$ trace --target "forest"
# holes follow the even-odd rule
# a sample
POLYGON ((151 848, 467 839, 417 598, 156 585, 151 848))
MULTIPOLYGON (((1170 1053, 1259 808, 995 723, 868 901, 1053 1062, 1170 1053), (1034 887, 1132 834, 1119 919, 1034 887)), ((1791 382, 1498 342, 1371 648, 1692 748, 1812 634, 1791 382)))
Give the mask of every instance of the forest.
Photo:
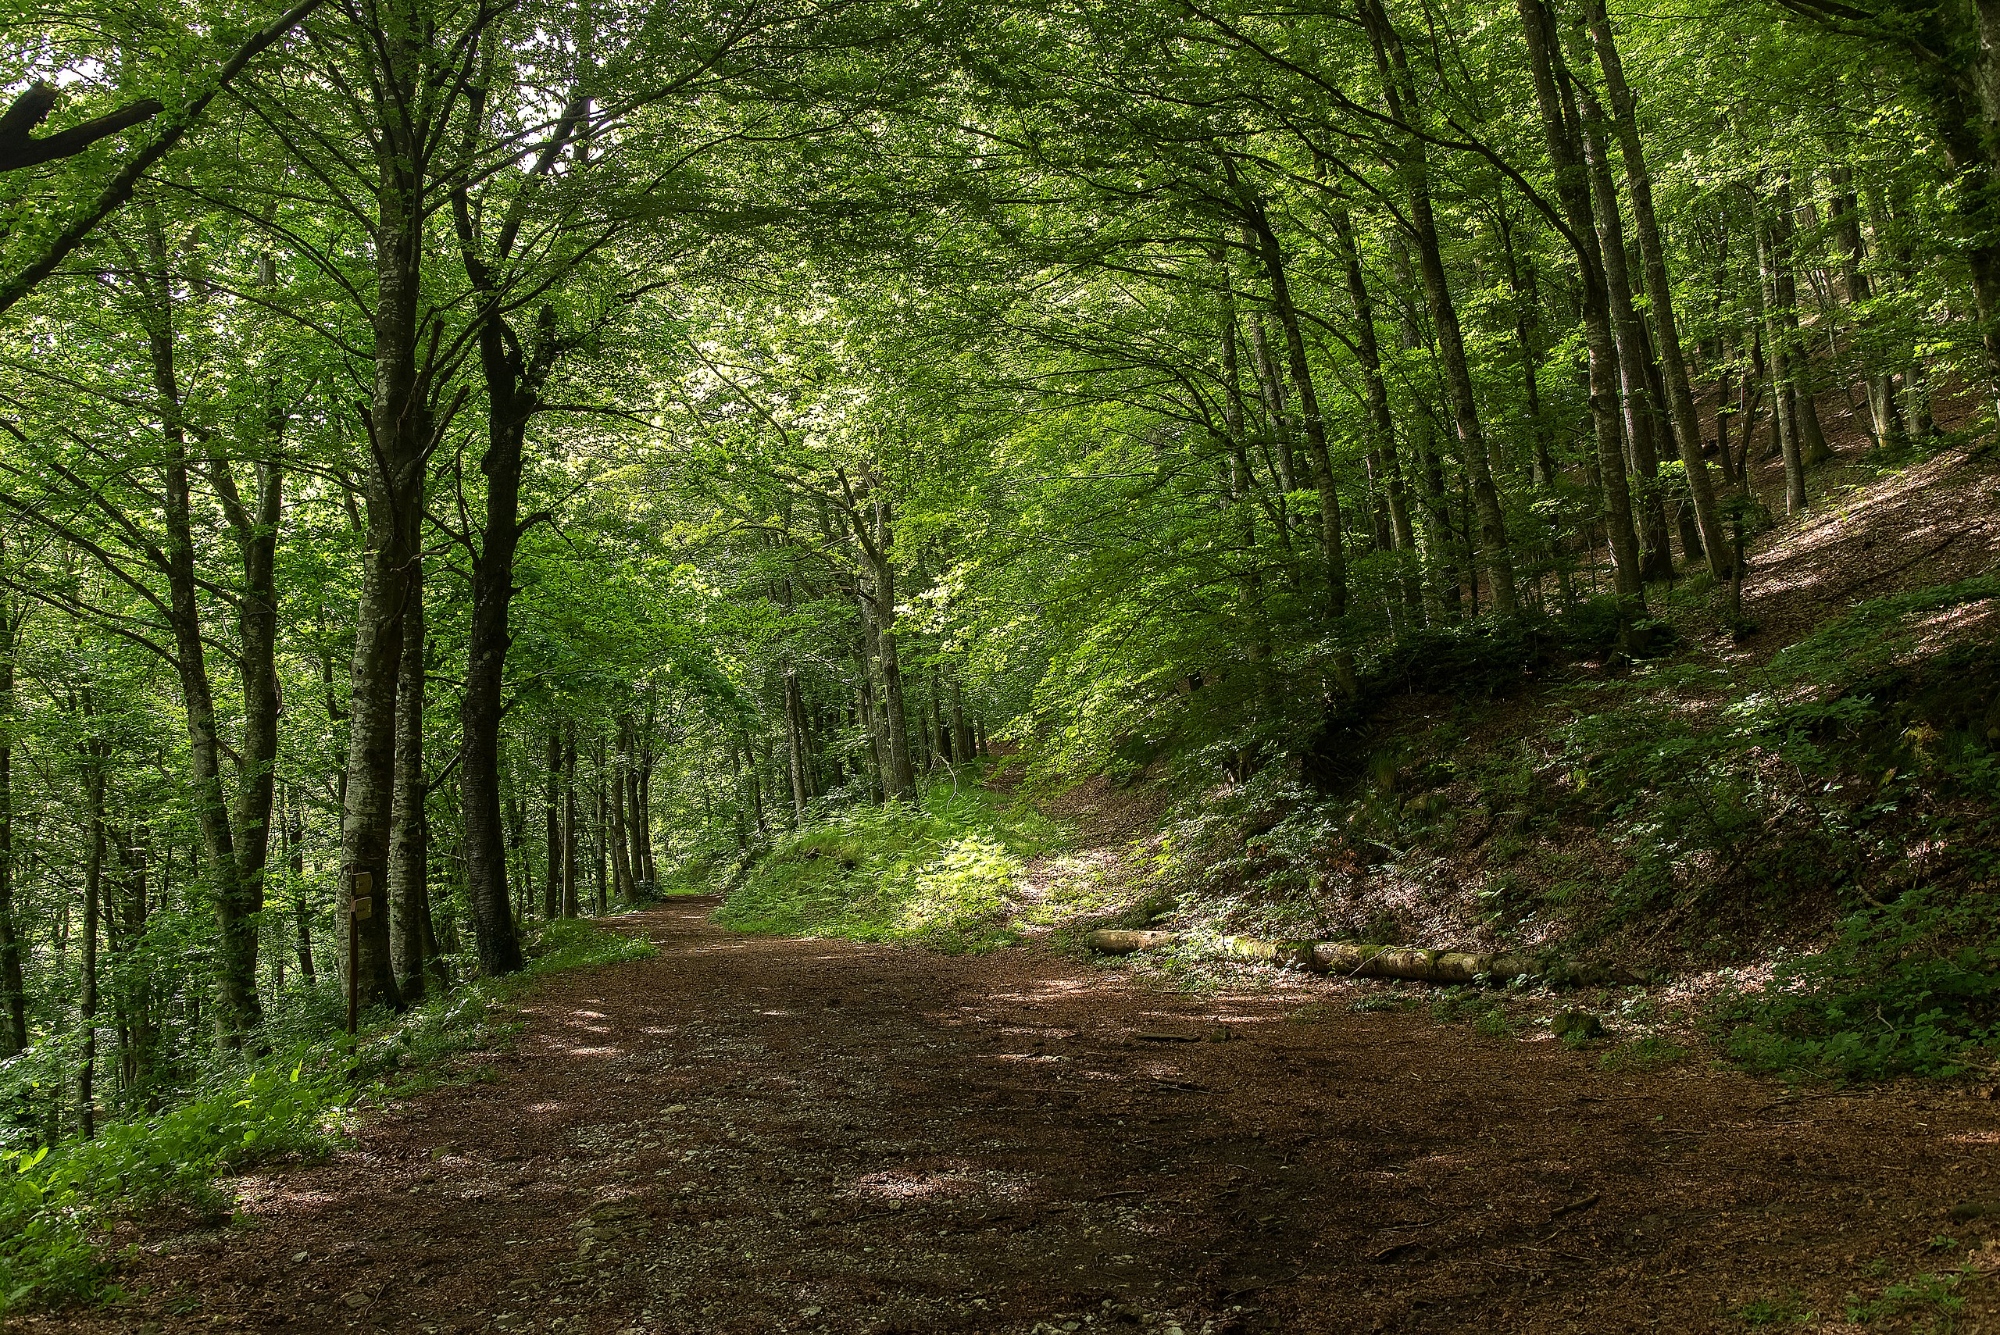
MULTIPOLYGON (((544 1033, 540 996, 597 997, 630 972, 653 1025, 676 1024, 680 950, 771 950, 738 1015, 813 977, 798 939, 889 946, 911 978, 1033 955, 1115 1010, 1145 988, 1227 1010, 1236 989, 1380 1026, 1400 1009, 1447 1025, 1430 1044, 1547 1038, 1593 1071, 1931 1099, 1993 1093, 2000 1051, 2000 5, 1991 0, 1125 0, 305 0, 55 6, 7 0, 0 144, 0 1157, 0 1310, 194 1323, 200 1280, 129 1269, 162 1218, 244 1219, 243 1173, 339 1156, 398 1100, 469 1097, 544 1033)), ((1255 1283, 1141 1311, 1093 1258, 1096 1290, 916 1312, 830 1329, 1062 1329, 1126 1319, 1154 1330, 1367 1329, 1284 1305, 1267 1255, 1255 1283)), ((1967 1319, 1987 1207, 1935 1181, 1959 1228, 1846 1295, 1852 1323, 1967 1319)), ((1740 1269, 1684 1328, 1811 1324, 1839 1284, 1740 1269)), ((771 1329, 677 1288, 565 1329, 771 1329)), ((391 1315, 382 1292, 351 1288, 304 1329, 391 1315)), ((1376 1330, 1502 1311, 1475 1287, 1376 1330)), ((1516 1329, 1618 1329, 1534 1309, 1516 1329)))

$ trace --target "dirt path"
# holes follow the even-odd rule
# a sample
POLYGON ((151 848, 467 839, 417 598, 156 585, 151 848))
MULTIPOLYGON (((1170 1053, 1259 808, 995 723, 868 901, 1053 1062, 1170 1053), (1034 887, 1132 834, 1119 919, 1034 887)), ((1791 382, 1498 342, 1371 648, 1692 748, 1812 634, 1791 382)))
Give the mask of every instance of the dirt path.
MULTIPOLYGON (((1988 1226, 1947 1223, 1951 1204, 1999 1197, 2000 1104, 1904 1094, 1787 1099, 1781 1089, 1694 1067, 1641 1078, 1602 1073, 1591 1056, 1395 1015, 1319 1007, 1301 1024, 1297 988, 1202 997, 1163 993, 1028 949, 964 959, 838 943, 732 937, 707 922, 708 903, 690 900, 622 920, 661 943, 661 958, 553 980, 529 1002, 529 1030, 481 1083, 433 1092, 373 1116, 353 1147, 325 1163, 243 1180, 245 1226, 179 1236, 140 1250, 126 1276, 145 1295, 110 1314, 23 1321, 31 1331, 309 1330, 646 1332, 857 1331, 1571 1331, 1743 1329, 1730 1310, 1797 1289, 1823 1312, 1840 1312, 1839 1294, 1950 1267, 1965 1254, 1926 1246, 1947 1229, 1970 1247, 1988 1226)), ((1980 1330, 1989 1286, 1976 1281, 1957 1330, 1980 1330)))

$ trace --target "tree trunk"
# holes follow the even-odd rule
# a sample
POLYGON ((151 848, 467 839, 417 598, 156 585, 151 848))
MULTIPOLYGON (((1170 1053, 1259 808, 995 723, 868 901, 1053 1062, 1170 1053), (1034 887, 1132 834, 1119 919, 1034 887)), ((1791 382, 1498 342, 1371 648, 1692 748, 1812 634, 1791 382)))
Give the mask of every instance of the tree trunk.
POLYGON ((950 712, 955 754, 960 758, 960 763, 969 763, 975 758, 974 741, 964 713, 962 686, 955 671, 952 678, 950 712))
POLYGON ((316 986, 317 979, 310 927, 310 907, 303 862, 303 817, 297 808, 297 799, 294 795, 289 802, 286 823, 287 863, 293 892, 297 955, 301 975, 309 987, 316 986))
MULTIPOLYGON (((143 967, 125 967, 114 970, 113 978, 127 1027, 127 1037, 121 1051, 120 1079, 128 1096, 144 1108, 158 1106, 153 1090, 158 1039, 150 971, 143 967)), ((123 951, 129 952, 143 946, 149 915, 147 884, 147 832, 143 826, 134 831, 130 842, 117 841, 123 892, 115 909, 120 920, 118 936, 123 951)))
POLYGON ((610 832, 612 874, 616 882, 617 896, 624 902, 636 901, 633 852, 634 846, 626 819, 627 796, 632 734, 630 715, 623 715, 619 721, 610 787, 616 800, 610 803, 610 832))
POLYGON ((175 362, 175 337, 164 239, 155 211, 144 212, 154 291, 146 331, 164 449, 163 521, 170 621, 190 747, 191 795, 209 869, 218 927, 216 1026, 224 1046, 239 1047, 262 1019, 256 983, 256 914, 261 905, 261 866, 256 884, 246 884, 241 874, 222 774, 222 740, 207 663, 194 560, 189 465, 175 362))
POLYGON ((1577 255, 1582 279, 1581 305, 1589 360, 1589 397, 1604 529, 1614 568, 1614 588, 1620 600, 1643 608, 1644 586, 1621 439, 1618 406, 1619 366, 1587 177, 1577 139, 1574 113, 1559 90, 1556 72, 1558 49, 1552 24, 1540 0, 1517 0, 1544 128, 1571 247, 1577 255))
POLYGON ((105 811, 106 781, 102 743, 88 742, 86 758, 90 767, 87 779, 89 842, 84 879, 83 934, 81 943, 79 1017, 82 1038, 77 1085, 77 1105, 80 1133, 86 1139, 94 1137, 96 1128, 95 1083, 97 1061, 98 965, 98 940, 103 873, 106 851, 105 811))
MULTIPOLYGON (((1481 423, 1461 329, 1444 266, 1431 200, 1427 148, 1416 136, 1406 136, 1397 150, 1402 184, 1410 203, 1409 223, 1447 387, 1463 466, 1466 470, 1478 519, 1479 553, 1487 575, 1493 611, 1505 619, 1519 613, 1511 556, 1500 497, 1490 468, 1489 449, 1481 423)), ((1403 48, 1379 0, 1363 0, 1363 8, 1392 116, 1407 123, 1419 114, 1415 82, 1410 74, 1403 48)))
POLYGON ((560 899, 563 861, 562 856, 560 804, 562 757, 561 733, 559 726, 551 723, 546 752, 545 828, 547 860, 547 877, 544 892, 543 916, 545 920, 552 920, 559 916, 561 909, 560 899))
POLYGON ((1626 78, 1603 0, 1586 0, 1587 20, 1613 114, 1613 123, 1620 145, 1645 276, 1645 287, 1655 324, 1668 412, 1676 447, 1686 473, 1697 527, 1711 574, 1719 579, 1728 576, 1729 545, 1702 452, 1701 431, 1679 333, 1663 245, 1655 213, 1650 176, 1638 127, 1635 97, 1626 78))
MULTIPOLYGON (((1337 624, 1347 616, 1348 583, 1339 499, 1322 412, 1306 355, 1298 313, 1294 304, 1281 249, 1260 201, 1246 194, 1244 203, 1252 233, 1271 291, 1272 305, 1285 339, 1286 359, 1299 406, 1302 431, 1320 507, 1320 547, 1327 587, 1327 613, 1337 624)), ((1351 649, 1336 649, 1336 673, 1342 691, 1350 696, 1356 691, 1351 649)))
MULTIPOLYGON (((1414 462, 1422 487, 1424 549, 1430 569, 1429 585, 1433 597, 1432 623, 1457 620, 1460 610, 1460 583, 1446 511, 1447 503, 1442 470, 1435 448, 1436 423, 1428 400, 1419 394, 1410 423, 1414 462)), ((1406 353, 1418 352, 1426 347, 1413 307, 1399 295, 1410 287, 1407 244, 1399 233, 1390 237, 1390 254, 1393 285, 1396 290, 1400 349, 1406 353)))
POLYGON ((1784 463, 1787 513, 1797 515, 1808 506, 1802 443, 1794 411, 1795 403, 1790 374, 1790 341, 1785 337, 1775 240, 1771 223, 1760 210, 1755 225, 1760 277, 1762 314, 1773 402, 1774 422, 1784 463))
POLYGON ((1587 86, 1578 92, 1582 113, 1580 125, 1597 238, 1618 361, 1623 423, 1638 491, 1637 504, 1641 542, 1641 579, 1648 582, 1672 580, 1674 573, 1667 518, 1659 480, 1656 428, 1663 420, 1662 406, 1652 396, 1646 372, 1649 359, 1641 324, 1633 303, 1619 203, 1604 140, 1602 111, 1587 86))
POLYGON ((563 746, 563 818, 562 841, 561 914, 565 919, 578 917, 577 883, 579 854, 579 818, 576 782, 577 756, 575 723, 567 725, 563 746))
POLYGON ((427 889, 429 862, 424 735, 427 631, 421 558, 413 552, 403 620, 395 726, 395 778, 391 820, 392 830, 387 876, 392 919, 391 950, 395 977, 403 1002, 413 1004, 422 998, 425 989, 424 918, 428 916, 427 889))
POLYGON ((1905 431, 1894 395, 1893 376, 1880 368, 1881 353, 1870 345, 1870 321, 1864 311, 1873 296, 1872 285, 1862 266, 1865 259, 1858 200, 1851 189, 1852 169, 1839 163, 1830 172, 1833 189, 1830 206, 1833 239, 1841 253, 1846 304, 1850 310, 1849 327, 1856 346, 1870 415, 1871 433, 1876 449, 1888 448, 1901 442, 1905 431))
POLYGON ((603 735, 599 731, 595 743, 593 797, 593 884, 595 892, 595 914, 602 917, 608 910, 611 894, 607 879, 607 862, 610 857, 611 818, 606 772, 606 749, 603 735))
POLYGON ((788 660, 782 669, 786 726, 787 760, 795 827, 803 829, 806 823, 807 805, 812 795, 808 766, 806 727, 800 681, 795 667, 788 660))
POLYGON ((16 724, 15 672, 20 630, 25 620, 25 604, 20 611, 10 600, 0 600, 0 1013, 0 1056, 14 1056, 27 1047, 26 1006, 22 952, 17 926, 13 894, 15 854, 13 810, 13 737, 16 724))
POLYGON ((624 776, 622 789, 628 847, 628 860, 631 870, 634 898, 641 897, 640 884, 650 887, 656 880, 651 860, 649 821, 647 817, 647 792, 645 778, 639 767, 634 765, 624 776))

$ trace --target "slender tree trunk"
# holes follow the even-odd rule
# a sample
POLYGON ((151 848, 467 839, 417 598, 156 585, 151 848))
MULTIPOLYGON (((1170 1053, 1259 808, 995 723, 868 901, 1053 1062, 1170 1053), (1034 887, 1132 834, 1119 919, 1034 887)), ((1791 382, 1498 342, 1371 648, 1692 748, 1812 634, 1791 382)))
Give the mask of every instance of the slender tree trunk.
POLYGON ((617 894, 622 901, 631 902, 636 900, 633 851, 634 846, 628 828, 626 814, 632 732, 630 715, 620 717, 610 787, 616 798, 610 805, 610 832, 612 873, 617 885, 617 894))
POLYGON ((860 612, 862 631, 857 657, 856 687, 856 709, 867 736, 868 774, 872 784, 872 796, 877 802, 886 801, 888 794, 887 740, 880 723, 874 684, 874 669, 876 637, 872 616, 862 596, 860 612))
POLYGON ((95 1083, 97 1061, 98 969, 98 940, 103 872, 106 853, 104 756, 101 742, 88 743, 88 819, 90 843, 86 861, 80 970, 79 1020, 82 1038, 77 1087, 77 1104, 80 1133, 85 1139, 94 1137, 96 1128, 95 1083))
POLYGON ((424 735, 427 631, 421 558, 413 554, 403 618, 395 735, 395 781, 391 816, 392 834, 387 872, 392 919, 391 951, 395 976, 403 1002, 413 1004, 422 998, 425 989, 424 918, 428 916, 427 889, 429 862, 424 735))
POLYGON ((890 557, 895 537, 893 507, 878 495, 870 495, 850 515, 867 564, 866 588, 861 589, 865 630, 871 634, 873 655, 880 676, 884 739, 884 784, 887 796, 894 798, 914 797, 915 781, 907 728, 904 694, 895 631, 897 617, 894 572, 890 557))
POLYGON ((1870 323, 1864 310, 1873 297, 1872 284, 1863 267, 1865 259, 1858 200, 1851 189, 1852 169, 1839 163, 1830 171, 1833 188, 1830 205, 1833 238, 1842 255, 1844 284, 1851 336, 1855 341, 1870 414, 1871 432, 1876 448, 1888 448, 1901 442, 1905 431, 1894 393, 1893 375, 1881 369, 1879 351, 1871 346, 1870 323))
POLYGON ((579 911, 577 888, 579 849, 579 816, 577 796, 577 756, 575 723, 567 725, 563 746, 563 803, 561 913, 564 918, 576 918, 579 911))
MULTIPOLYGON (((1272 305, 1284 337, 1288 369, 1299 406, 1301 427, 1319 501, 1321 554, 1327 586, 1327 614, 1337 623, 1347 615, 1348 583, 1340 505, 1323 416, 1305 350, 1298 313, 1293 302, 1281 248, 1260 201, 1246 195, 1244 204, 1251 232, 1271 290, 1272 305)), ((1336 672, 1342 690, 1351 696, 1356 690, 1351 649, 1336 651, 1336 672)))
POLYGON ((297 808, 297 799, 294 794, 288 804, 286 831, 287 835, 288 865, 293 891, 296 932, 296 947, 301 976, 310 988, 318 982, 311 938, 309 892, 305 879, 303 841, 304 832, 303 815, 297 808))
POLYGON ((1576 95, 1582 110, 1580 126, 1619 371, 1625 435, 1630 444, 1630 463, 1638 487, 1637 508, 1641 541, 1641 578, 1648 582, 1672 579, 1674 572, 1667 517, 1658 475, 1657 426, 1663 422, 1662 406, 1651 394, 1647 371, 1650 359, 1643 330, 1634 305, 1618 198, 1604 139, 1604 116, 1587 86, 1576 95))
POLYGON ((16 724, 15 670, 19 640, 26 613, 9 600, 0 599, 0 1013, 0 1056, 15 1056, 27 1047, 26 1001, 21 943, 17 926, 13 893, 15 861, 13 806, 13 737, 16 724))
POLYGON ((1400 581, 1404 601, 1413 611, 1421 606, 1421 590, 1407 562, 1415 560, 1416 544, 1394 422, 1376 334, 1373 302, 1362 269, 1357 238, 1348 211, 1343 207, 1335 211, 1332 220, 1349 293, 1355 309, 1357 355, 1362 368, 1371 446, 1381 463, 1393 549, 1403 554, 1400 581))
POLYGON ((1804 472, 1804 452, 1796 417, 1790 363, 1791 349, 1785 336, 1775 239, 1769 220, 1760 213, 1756 226, 1764 331, 1773 401, 1774 421, 1784 462, 1787 514, 1799 514, 1809 505, 1804 472))
POLYGON ((607 863, 610 858, 611 817, 606 772, 606 747, 601 731, 596 737, 593 790, 593 883, 595 891, 595 914, 602 917, 608 911, 611 894, 607 879, 607 863))
POLYGON ((1540 0, 1517 0, 1536 88, 1538 106, 1549 147, 1570 244, 1578 257, 1582 280, 1582 310, 1589 361, 1589 393, 1598 478, 1603 503, 1602 520, 1614 568, 1614 589, 1621 600, 1643 607, 1644 586, 1619 426, 1619 368, 1601 257, 1589 195, 1588 177, 1579 146, 1573 107, 1567 105, 1558 87, 1556 64, 1559 52, 1552 23, 1540 0))
MULTIPOLYGON (((1462 332, 1444 265, 1433 211, 1427 148, 1416 136, 1406 136, 1398 148, 1398 167, 1409 202, 1409 224, 1443 369, 1463 465, 1466 469, 1478 522, 1478 553, 1486 572, 1494 614, 1506 619, 1519 614, 1513 568, 1501 499, 1491 470, 1489 447, 1480 419, 1462 332)), ((1421 113, 1402 45, 1379 0, 1361 0, 1392 116, 1408 123, 1421 113)))
POLYGON ((544 893, 543 916, 545 920, 552 920, 559 916, 563 860, 562 854, 560 804, 562 759, 562 743, 559 725, 551 724, 546 753, 545 828, 547 860, 547 876, 544 893))
POLYGON ((1702 452, 1701 431, 1679 333, 1663 244, 1655 213, 1651 180, 1637 123, 1636 98, 1628 84, 1603 0, 1586 0, 1587 20, 1613 114, 1613 123, 1620 145, 1645 276, 1645 287, 1655 325, 1667 406, 1676 448, 1687 476, 1696 524, 1711 574, 1719 579, 1728 575, 1731 550, 1702 452))
POLYGON ((783 669, 784 700, 786 724, 787 758, 795 827, 803 829, 806 822, 807 805, 812 795, 808 765, 808 756, 804 708, 798 672, 788 660, 783 669))
MULTIPOLYGON (((121 1079, 125 1090, 140 1106, 151 1108, 158 1106, 155 1075, 158 1044, 158 1028, 151 971, 143 966, 119 968, 114 975, 126 1018, 128 1036, 121 1059, 121 1079)), ((144 945, 149 919, 148 888, 148 833, 143 825, 134 831, 129 844, 119 843, 122 891, 116 912, 121 919, 119 937, 124 951, 133 951, 144 945)), ((166 877, 162 876, 162 894, 166 888, 166 877)))
POLYGON ((194 560, 189 465, 175 360, 175 336, 164 240, 155 211, 144 211, 154 290, 147 335, 164 448, 163 522, 170 623, 190 745, 191 786, 197 824, 207 856, 218 926, 216 1023, 224 1046, 240 1046, 262 1019, 256 983, 256 913, 261 905, 261 866, 256 885, 246 885, 241 875, 222 771, 222 740, 207 663, 194 560))
MULTIPOLYGON (((1432 623, 1457 620, 1460 610, 1460 583, 1447 514, 1448 504, 1440 462, 1435 447, 1436 423, 1428 398, 1419 393, 1410 424, 1414 461, 1422 487, 1424 548, 1430 568, 1429 582, 1434 602, 1432 623)), ((1408 355, 1426 347, 1413 307, 1399 298, 1397 302, 1400 349, 1408 355)), ((1411 287, 1406 243, 1399 233, 1390 238, 1391 273, 1395 290, 1400 293, 1411 287)))
POLYGON ((975 754, 972 732, 968 726, 964 710, 962 685, 954 671, 951 687, 951 724, 953 732, 955 753, 962 758, 962 763, 971 763, 975 754))

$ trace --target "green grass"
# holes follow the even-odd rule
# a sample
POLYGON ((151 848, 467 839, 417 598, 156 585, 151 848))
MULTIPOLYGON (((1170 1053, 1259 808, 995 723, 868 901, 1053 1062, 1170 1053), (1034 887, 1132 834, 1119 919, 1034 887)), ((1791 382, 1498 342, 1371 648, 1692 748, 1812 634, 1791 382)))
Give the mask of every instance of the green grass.
POLYGON ((1014 892, 1026 859, 1058 843, 1058 828, 1024 803, 1015 804, 982 789, 939 787, 931 789, 920 803, 858 808, 778 842, 727 898, 716 916, 721 923, 743 932, 915 943, 955 953, 993 949, 1018 939, 1008 922, 1014 892))
POLYGON ((579 921, 548 923, 529 941, 529 967, 507 979, 476 981, 395 1017, 380 1016, 353 1042, 343 1034, 295 1044, 282 1054, 265 1054, 222 1066, 188 1097, 152 1115, 111 1121, 92 1139, 0 1153, 0 1311, 119 1296, 103 1237, 116 1219, 151 1206, 174 1205, 212 1224, 227 1220, 235 1202, 217 1180, 263 1160, 320 1156, 338 1144, 361 1097, 396 1098, 468 1074, 451 1068, 454 1055, 492 1046, 514 1032, 505 1003, 532 982, 551 973, 646 957, 657 952, 650 944, 579 921))

